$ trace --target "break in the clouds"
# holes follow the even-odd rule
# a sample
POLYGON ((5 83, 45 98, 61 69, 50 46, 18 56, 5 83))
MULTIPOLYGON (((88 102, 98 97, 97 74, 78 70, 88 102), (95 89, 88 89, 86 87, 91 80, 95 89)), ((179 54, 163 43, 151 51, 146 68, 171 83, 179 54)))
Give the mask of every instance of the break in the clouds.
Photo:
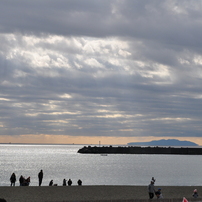
POLYGON ((201 137, 202 133, 201 123, 202 118, 202 1, 178 0, 161 1, 157 0, 125 1, 114 0, 110 1, 95 0, 53 1, 24 0, 12 1, 0 1, 0 135, 19 135, 40 134, 80 136, 140 137, 144 136, 169 137, 201 137))

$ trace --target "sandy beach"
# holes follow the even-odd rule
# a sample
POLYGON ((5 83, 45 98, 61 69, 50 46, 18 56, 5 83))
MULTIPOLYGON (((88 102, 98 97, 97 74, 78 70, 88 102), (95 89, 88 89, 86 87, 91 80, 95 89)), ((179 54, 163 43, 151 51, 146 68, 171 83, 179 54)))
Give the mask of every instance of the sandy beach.
MULTIPOLYGON (((0 187, 0 198, 4 198, 8 202, 64 202, 69 201, 73 202, 90 201, 118 201, 132 201, 139 201, 143 202, 148 200, 147 186, 73 186, 69 187, 69 186, 65 187, 61 186, 51 186, 53 187, 43 186, 39 187, 35 186, 23 187, 18 186, 14 187, 0 187)), ((201 201, 202 191, 202 186, 160 186, 164 197, 163 201, 166 202, 166 201, 171 202, 177 201, 182 202, 183 196, 192 201, 201 201), (195 188, 198 189, 199 198, 195 199, 192 197, 192 193, 195 188)), ((157 201, 156 196, 153 200, 153 201, 157 201)))
MULTIPOLYGON (((71 202, 98 201, 148 201, 147 186, 73 186, 69 187, 57 186, 50 187, 46 186, 36 187, 32 186, 28 187, 21 187, 18 186, 14 187, 0 187, 0 198, 4 198, 8 202, 62 202, 71 201, 71 202)), ((202 192, 202 187, 182 186, 160 186, 164 197, 163 201, 179 201, 181 202, 183 197, 185 197, 190 200, 195 201, 202 201, 200 195, 202 192), (195 188, 198 189, 199 194, 199 198, 197 200, 192 197, 192 193, 195 188)), ((156 201, 156 197, 152 200, 156 201)))

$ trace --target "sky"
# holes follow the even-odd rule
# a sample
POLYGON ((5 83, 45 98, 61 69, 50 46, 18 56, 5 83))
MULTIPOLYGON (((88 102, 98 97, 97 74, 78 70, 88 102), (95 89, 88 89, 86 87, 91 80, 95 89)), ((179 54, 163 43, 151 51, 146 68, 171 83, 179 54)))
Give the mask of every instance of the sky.
POLYGON ((202 146, 202 0, 112 0, 107 1, 99 0, 54 0, 1 0, 0 5, 0 143, 22 143, 107 144, 126 144, 130 142, 140 142, 165 139, 189 140, 202 146))

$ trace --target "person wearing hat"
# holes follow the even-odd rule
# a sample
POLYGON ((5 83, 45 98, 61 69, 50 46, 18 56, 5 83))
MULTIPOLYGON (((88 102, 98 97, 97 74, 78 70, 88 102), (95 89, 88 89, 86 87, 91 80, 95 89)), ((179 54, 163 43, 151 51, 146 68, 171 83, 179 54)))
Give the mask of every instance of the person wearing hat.
POLYGON ((161 191, 161 188, 158 188, 158 191, 156 192, 155 193, 157 197, 157 199, 163 198, 161 191))

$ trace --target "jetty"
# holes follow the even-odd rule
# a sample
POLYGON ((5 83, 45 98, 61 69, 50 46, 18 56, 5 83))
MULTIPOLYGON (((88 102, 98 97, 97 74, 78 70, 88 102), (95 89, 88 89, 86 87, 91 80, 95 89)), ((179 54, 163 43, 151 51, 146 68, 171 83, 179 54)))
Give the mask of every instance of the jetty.
POLYGON ((153 147, 147 146, 149 147, 137 146, 113 146, 109 145, 111 146, 104 146, 100 147, 96 146, 85 146, 77 151, 79 152, 77 153, 86 154, 160 154, 179 155, 202 155, 202 148, 196 147, 161 147, 157 146, 153 147))

